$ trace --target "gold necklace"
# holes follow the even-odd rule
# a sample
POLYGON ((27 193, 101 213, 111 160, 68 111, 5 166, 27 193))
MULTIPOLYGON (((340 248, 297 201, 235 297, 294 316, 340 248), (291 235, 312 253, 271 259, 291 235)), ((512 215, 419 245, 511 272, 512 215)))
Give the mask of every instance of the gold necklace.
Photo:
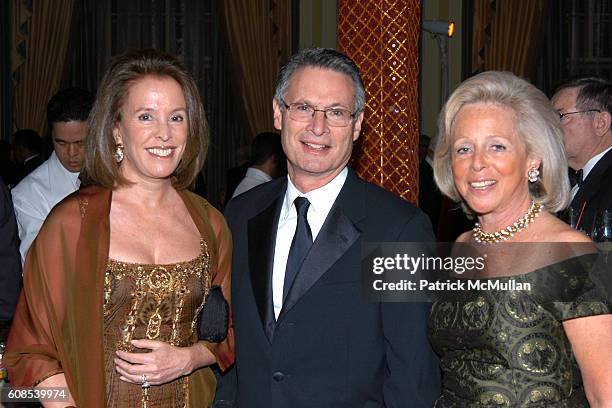
POLYGON ((502 242, 514 237, 515 234, 527 228, 541 212, 543 206, 539 203, 533 202, 533 203, 527 213, 513 224, 498 231, 491 233, 485 233, 479 223, 476 223, 473 229, 473 237, 478 243, 485 244, 494 244, 502 242))

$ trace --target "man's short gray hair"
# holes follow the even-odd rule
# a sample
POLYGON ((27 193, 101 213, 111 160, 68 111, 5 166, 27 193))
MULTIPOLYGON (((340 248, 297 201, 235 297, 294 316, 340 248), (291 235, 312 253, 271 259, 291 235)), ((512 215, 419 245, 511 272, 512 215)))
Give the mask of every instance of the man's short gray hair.
POLYGON ((357 66, 354 61, 347 56, 333 49, 319 48, 306 48, 293 55, 279 73, 276 89, 274 97, 278 104, 282 106, 289 82, 293 74, 299 70, 306 67, 314 67, 328 69, 349 76, 353 82, 355 93, 355 104, 353 113, 358 114, 363 111, 365 104, 365 92, 363 82, 357 66))

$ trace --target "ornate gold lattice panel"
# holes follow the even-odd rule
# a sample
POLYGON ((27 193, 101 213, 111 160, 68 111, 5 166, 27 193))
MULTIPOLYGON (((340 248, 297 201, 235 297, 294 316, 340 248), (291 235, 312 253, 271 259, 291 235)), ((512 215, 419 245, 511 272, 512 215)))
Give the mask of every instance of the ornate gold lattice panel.
POLYGON ((356 143, 352 164, 360 176, 385 188, 412 202, 418 202, 418 163, 419 107, 418 88, 419 66, 420 0, 338 0, 338 49, 350 56, 358 65, 365 84, 367 100, 365 111, 365 123, 360 140, 356 143))

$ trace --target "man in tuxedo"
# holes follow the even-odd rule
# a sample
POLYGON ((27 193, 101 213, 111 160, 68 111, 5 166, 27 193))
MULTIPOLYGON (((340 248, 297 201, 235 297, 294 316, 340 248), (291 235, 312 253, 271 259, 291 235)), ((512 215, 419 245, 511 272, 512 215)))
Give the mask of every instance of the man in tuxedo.
POLYGON ((360 135, 365 99, 364 87, 355 63, 343 54, 327 49, 306 49, 293 56, 280 73, 273 104, 275 127, 280 130, 283 149, 287 157, 288 176, 257 187, 232 200, 226 209, 226 216, 234 237, 232 280, 233 321, 236 337, 236 365, 220 379, 216 406, 309 408, 344 407, 431 407, 439 393, 439 367, 427 339, 426 328, 427 305, 415 303, 368 302, 362 295, 361 268, 361 244, 365 242, 434 241, 429 220, 419 209, 378 187, 360 179, 348 165, 354 142, 360 135))
POLYGON ((612 210, 612 82, 600 78, 588 77, 568 81, 557 88, 552 99, 553 106, 559 112, 564 134, 564 141, 570 168, 576 172, 572 190, 571 208, 580 220, 577 228, 591 234, 597 222, 597 215, 607 209, 612 210))

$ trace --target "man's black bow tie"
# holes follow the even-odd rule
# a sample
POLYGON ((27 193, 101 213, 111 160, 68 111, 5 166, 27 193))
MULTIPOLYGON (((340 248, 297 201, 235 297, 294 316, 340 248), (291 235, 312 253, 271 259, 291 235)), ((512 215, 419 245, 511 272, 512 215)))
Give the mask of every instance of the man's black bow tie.
POLYGON ((576 185, 581 186, 583 181, 583 170, 581 169, 576 171, 572 169, 569 169, 569 178, 571 186, 572 188, 576 185))

